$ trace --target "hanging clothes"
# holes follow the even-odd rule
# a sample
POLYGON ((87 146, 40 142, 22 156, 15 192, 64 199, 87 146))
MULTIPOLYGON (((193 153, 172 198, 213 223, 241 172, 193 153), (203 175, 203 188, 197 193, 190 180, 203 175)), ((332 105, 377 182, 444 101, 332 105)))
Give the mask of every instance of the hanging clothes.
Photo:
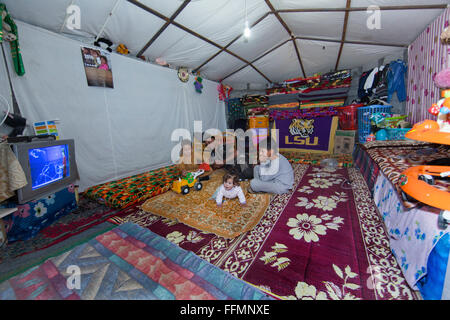
POLYGON ((365 89, 364 88, 365 83, 371 71, 366 71, 364 72, 363 72, 360 78, 358 88, 358 97, 361 99, 366 96, 367 96, 367 93, 365 89))
POLYGON ((376 80, 375 88, 373 88, 373 94, 372 98, 375 99, 380 99, 386 101, 387 101, 388 96, 388 92, 387 75, 389 68, 389 64, 380 67, 377 75, 376 80))
POLYGON ((376 74, 378 73, 378 69, 377 67, 373 69, 372 70, 367 78, 365 83, 364 85, 364 89, 367 91, 371 90, 373 86, 376 74))
POLYGON ((401 102, 405 101, 407 96, 406 91, 405 77, 407 69, 405 62, 399 59, 391 62, 389 68, 387 75, 388 85, 388 97, 387 101, 390 102, 394 93, 397 92, 397 96, 399 101, 401 102))

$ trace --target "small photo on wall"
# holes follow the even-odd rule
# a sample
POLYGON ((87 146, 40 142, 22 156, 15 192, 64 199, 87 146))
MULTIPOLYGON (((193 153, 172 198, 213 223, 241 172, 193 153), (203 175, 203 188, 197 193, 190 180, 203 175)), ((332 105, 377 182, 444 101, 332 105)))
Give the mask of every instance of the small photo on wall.
POLYGON ((101 49, 97 49, 86 47, 81 47, 82 56, 87 80, 88 86, 103 87, 114 88, 112 72, 110 54, 109 52, 101 49))

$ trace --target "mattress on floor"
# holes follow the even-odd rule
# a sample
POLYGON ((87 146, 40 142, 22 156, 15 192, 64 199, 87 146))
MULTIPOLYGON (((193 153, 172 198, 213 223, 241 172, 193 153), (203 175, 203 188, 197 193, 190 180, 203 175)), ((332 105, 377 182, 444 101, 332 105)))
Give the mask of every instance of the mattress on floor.
POLYGON ((175 166, 170 166, 155 170, 154 170, 122 179, 109 182, 91 187, 84 191, 84 196, 99 202, 107 206, 117 208, 123 208, 136 203, 163 193, 169 190, 173 181, 179 176, 180 172, 175 166))

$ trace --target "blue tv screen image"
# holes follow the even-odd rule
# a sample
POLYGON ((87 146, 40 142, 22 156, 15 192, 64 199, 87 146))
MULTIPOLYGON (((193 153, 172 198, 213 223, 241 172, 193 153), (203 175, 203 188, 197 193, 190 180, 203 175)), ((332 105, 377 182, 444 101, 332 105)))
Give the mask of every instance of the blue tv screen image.
POLYGON ((67 144, 52 146, 48 147, 31 149, 29 151, 29 160, 31 176, 32 190, 34 190, 49 184, 63 179, 66 177, 70 176, 69 167, 70 169, 69 160, 69 148, 67 144))

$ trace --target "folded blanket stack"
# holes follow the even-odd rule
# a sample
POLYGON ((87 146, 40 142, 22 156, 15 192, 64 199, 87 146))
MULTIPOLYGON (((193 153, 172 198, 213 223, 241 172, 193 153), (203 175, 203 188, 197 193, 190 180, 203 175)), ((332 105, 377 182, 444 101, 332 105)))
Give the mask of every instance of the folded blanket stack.
POLYGON ((245 95, 242 100, 242 104, 244 108, 244 111, 247 116, 258 115, 268 115, 268 100, 267 96, 263 95, 245 95))
POLYGON ((281 84, 272 88, 266 90, 268 98, 269 109, 277 111, 284 111, 288 110, 292 111, 297 109, 310 108, 338 107, 344 105, 349 91, 352 79, 350 70, 343 70, 332 72, 317 76, 306 78, 298 78, 286 80, 281 84))
POLYGON ((338 114, 336 109, 333 107, 324 107, 320 108, 308 108, 292 110, 270 110, 270 118, 274 120, 278 120, 306 118, 314 118, 328 116, 334 116, 338 114))

